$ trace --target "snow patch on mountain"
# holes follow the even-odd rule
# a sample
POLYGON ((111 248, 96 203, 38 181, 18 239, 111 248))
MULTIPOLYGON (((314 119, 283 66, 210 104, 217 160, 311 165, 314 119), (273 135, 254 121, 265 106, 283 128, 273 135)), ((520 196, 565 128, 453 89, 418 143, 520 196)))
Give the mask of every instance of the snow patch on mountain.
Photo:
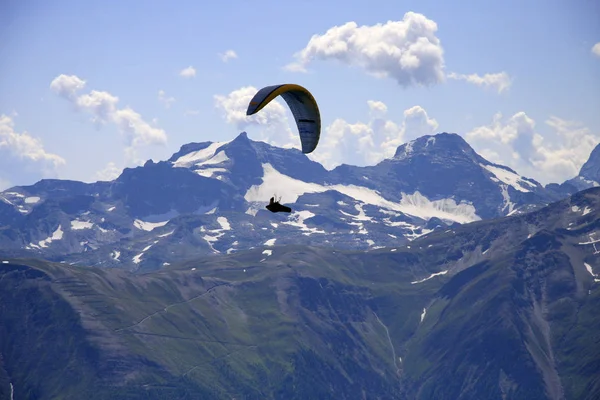
POLYGON ((470 204, 462 203, 458 204, 452 199, 443 199, 431 201, 417 191, 412 194, 402 194, 402 199, 400 203, 395 203, 384 198, 376 191, 365 187, 353 185, 323 185, 316 183, 305 182, 280 173, 271 164, 265 163, 263 167, 263 182, 259 185, 252 185, 243 197, 249 202, 263 202, 282 187, 286 189, 282 196, 282 202, 289 203, 295 203, 300 195, 307 193, 319 193, 333 190, 353 198, 358 201, 425 219, 436 217, 454 222, 466 223, 482 219, 476 213, 475 208, 470 204))
POLYGON ((196 173, 201 176, 208 178, 211 178, 216 177, 216 179, 221 179, 221 177, 219 176, 215 176, 216 174, 221 173, 226 173, 227 171, 226 169, 222 168, 206 168, 204 169, 200 169, 193 171, 196 173))
POLYGON ((424 236, 434 231, 432 230, 434 229, 428 229, 424 228, 420 229, 417 227, 413 227, 409 229, 411 231, 409 232, 404 233, 405 238, 410 241, 412 241, 422 236, 424 236))
POLYGON ((88 221, 84 221, 77 219, 71 221, 71 230, 77 230, 90 229, 92 228, 94 224, 88 221))
POLYGON ((490 172, 500 181, 511 186, 517 190, 523 192, 530 192, 530 190, 525 188, 520 184, 526 184, 534 188, 537 186, 535 184, 528 181, 524 178, 506 169, 490 165, 479 164, 483 168, 484 168, 490 172))
MULTIPOLYGON (((133 257, 132 260, 133 263, 138 264, 141 262, 141 258, 145 253, 147 251, 154 245, 152 244, 150 244, 143 249, 142 252, 133 257)), ((154 243, 156 243, 155 241, 154 243)))
POLYGON ((155 222, 141 221, 143 220, 137 219, 136 219, 133 224, 135 227, 141 230, 147 231, 151 231, 159 227, 166 225, 169 221, 155 222))
POLYGON ((39 202, 40 201, 40 197, 34 196, 30 197, 25 198, 24 202, 27 204, 35 204, 39 202))
POLYGON ((502 195, 504 203, 503 204, 502 211, 504 211, 508 208, 507 214, 509 214, 513 212, 515 205, 511 201, 510 194, 509 196, 508 189, 508 185, 506 184, 502 184, 504 185, 500 185, 502 195))
POLYGON ((8 204, 12 206, 16 206, 12 202, 2 195, 0 195, 0 200, 1 200, 8 204))
MULTIPOLYGON (((215 229, 208 231, 208 232, 212 234, 206 234, 202 237, 208 244, 213 251, 217 253, 221 253, 213 247, 213 243, 217 241, 225 234, 224 231, 231 230, 231 226, 227 218, 221 216, 217 218, 217 222, 221 228, 219 229, 215 229)), ((204 226, 200 227, 200 232, 207 232, 204 226)))
POLYGON ((60 224, 56 230, 55 230, 51 236, 43 240, 38 242, 39 247, 46 248, 47 246, 48 245, 54 241, 61 240, 63 237, 63 233, 61 225, 60 224))
POLYGON ((592 267, 588 263, 584 263, 585 266, 587 270, 590 274, 592 277, 596 277, 597 276, 593 271, 592 267))
POLYGON ((408 142, 404 145, 404 152, 396 155, 394 158, 400 160, 407 158, 413 153, 413 149, 415 142, 416 144, 416 139, 412 141, 408 142))
MULTIPOLYGON (((358 226, 358 234, 362 234, 364 235, 368 234, 368 232, 364 225, 363 221, 372 221, 373 219, 367 216, 361 204, 355 204, 354 208, 358 211, 358 215, 354 215, 346 212, 340 209, 339 212, 351 218, 357 222, 350 222, 347 224, 351 225, 358 226)), ((351 235, 355 231, 350 231, 351 235)), ((375 243, 370 243, 371 247, 375 243)), ((367 240, 368 244, 371 241, 367 240)))
POLYGON ((474 206, 470 204, 464 203, 457 204, 453 199, 443 199, 431 201, 417 191, 412 194, 408 194, 402 193, 399 211, 410 215, 419 217, 426 220, 435 217, 445 220, 462 223, 468 223, 482 219, 476 213, 474 206))
POLYGON ((174 167, 183 168, 189 168, 195 165, 196 166, 206 165, 210 163, 215 164, 225 161, 227 156, 223 152, 219 152, 219 154, 223 153, 224 158, 219 161, 218 157, 216 162, 211 162, 211 160, 215 155, 216 151, 222 146, 230 142, 216 142, 212 143, 207 147, 203 149, 191 152, 180 157, 172 163, 174 167))
POLYGON ((319 230, 316 228, 311 228, 306 225, 304 221, 310 218, 315 216, 315 214, 311 212, 306 210, 300 211, 294 211, 290 216, 290 220, 281 223, 299 228, 302 231, 304 235, 310 235, 314 233, 325 234, 327 233, 323 230, 319 230))
POLYGON ((362 205, 360 204, 355 204, 355 208, 358 212, 359 213, 357 216, 353 216, 355 220, 360 221, 372 221, 373 219, 372 217, 368 217, 365 212, 362 205))
POLYGON ((592 211, 593 211, 593 210, 586 206, 583 211, 582 214, 582 216, 584 216, 588 214, 592 211))
POLYGON ((275 243, 277 239, 275 238, 273 238, 268 240, 263 244, 266 246, 273 246, 275 243))
POLYGON ((254 206, 250 206, 244 213, 255 217, 259 210, 259 207, 254 206))
POLYGON ((217 221, 221 227, 222 230, 231 230, 231 226, 229 222, 226 217, 223 217, 221 216, 217 218, 217 221))
POLYGON ((429 277, 419 280, 411 282, 411 284, 416 284, 424 282, 437 276, 444 275, 449 271, 447 270, 445 270, 440 272, 431 274, 429 277))

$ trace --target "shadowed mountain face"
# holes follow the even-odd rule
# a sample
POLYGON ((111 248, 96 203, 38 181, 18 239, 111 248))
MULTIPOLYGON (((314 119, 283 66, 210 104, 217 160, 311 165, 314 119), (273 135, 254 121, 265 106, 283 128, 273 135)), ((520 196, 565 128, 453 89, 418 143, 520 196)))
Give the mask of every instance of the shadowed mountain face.
POLYGON ((449 226, 531 211, 570 194, 567 186, 547 190, 534 180, 522 177, 509 168, 491 163, 480 156, 458 135, 446 133, 422 137, 399 147, 394 157, 369 168, 343 165, 329 172, 296 149, 284 149, 253 141, 244 132, 231 141, 186 144, 168 160, 156 163, 149 161, 142 167, 128 168, 114 181, 87 184, 73 181, 43 180, 31 186, 15 187, 0 193, 0 253, 8 256, 41 258, 68 263, 120 268, 136 271, 156 270, 170 264, 207 255, 229 254, 269 244, 316 244, 332 248, 365 250, 404 244, 437 229, 445 230, 449 226), (292 208, 291 214, 272 214, 264 208, 272 196, 281 197, 281 203, 292 208))
POLYGON ((598 331, 600 327, 597 311, 600 304, 600 237, 600 188, 592 188, 531 213, 440 229, 408 244, 363 252, 299 245, 267 246, 231 254, 202 258, 164 267, 161 271, 135 275, 122 270, 82 267, 24 259, 11 259, 0 262, 0 390, 4 395, 14 389, 14 398, 52 398, 58 394, 75 398, 338 399, 576 399, 595 399, 600 396, 598 331))
POLYGON ((553 193, 558 196, 563 196, 572 194, 578 191, 594 187, 600 186, 600 144, 598 144, 591 153, 588 159, 581 168, 579 174, 575 177, 566 181, 561 184, 551 184, 547 186, 548 191, 553 193))

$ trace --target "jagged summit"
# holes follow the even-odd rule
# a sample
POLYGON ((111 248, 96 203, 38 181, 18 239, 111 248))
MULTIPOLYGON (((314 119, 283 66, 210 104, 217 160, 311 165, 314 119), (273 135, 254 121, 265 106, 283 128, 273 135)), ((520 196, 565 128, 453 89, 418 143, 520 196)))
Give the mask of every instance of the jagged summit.
POLYGON ((593 149, 588 159, 581 168, 579 174, 575 177, 568 180, 559 185, 557 184, 549 184, 547 187, 561 195, 569 195, 582 190, 593 187, 600 186, 600 144, 593 149))
POLYGON ((589 159, 580 169, 579 176, 597 183, 600 182, 600 144, 598 144, 591 153, 589 159))
POLYGON ((99 264, 131 268, 159 268, 165 257, 187 257, 192 254, 229 253, 269 243, 316 243, 343 248, 375 248, 409 240, 445 226, 529 211, 549 203, 548 191, 533 180, 521 176, 510 168, 492 163, 477 154, 459 134, 451 133, 424 136, 399 147, 395 157, 367 167, 344 165, 329 171, 297 149, 282 148, 250 139, 245 131, 227 141, 191 143, 182 146, 169 160, 126 169, 114 181, 89 183, 45 179, 32 186, 16 187, 0 193, 0 248, 23 252, 37 252, 74 261, 90 257, 91 251, 99 264), (283 196, 283 202, 294 211, 287 217, 268 215, 264 207, 273 195, 283 196))
POLYGON ((397 149, 394 155, 394 159, 402 159, 412 155, 437 153, 441 152, 446 154, 458 154, 462 153, 470 155, 477 155, 468 143, 459 135, 455 133, 448 133, 444 132, 433 135, 426 135, 401 145, 397 149))

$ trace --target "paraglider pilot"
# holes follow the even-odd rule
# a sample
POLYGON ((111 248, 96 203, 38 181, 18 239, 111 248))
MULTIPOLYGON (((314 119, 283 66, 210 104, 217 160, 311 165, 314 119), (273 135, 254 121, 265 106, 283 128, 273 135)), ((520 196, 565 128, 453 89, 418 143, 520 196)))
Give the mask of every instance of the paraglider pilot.
POLYGON ((271 197, 269 204, 266 207, 268 210, 274 213, 279 212, 285 212, 289 213, 291 212, 291 208, 280 204, 279 201, 275 201, 274 197, 271 197))

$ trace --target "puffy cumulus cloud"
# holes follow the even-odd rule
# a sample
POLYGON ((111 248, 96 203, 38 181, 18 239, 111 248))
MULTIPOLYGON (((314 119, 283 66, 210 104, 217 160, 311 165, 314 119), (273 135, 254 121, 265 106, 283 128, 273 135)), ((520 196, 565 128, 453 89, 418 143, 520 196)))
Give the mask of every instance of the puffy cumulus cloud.
POLYGON ((439 126, 436 120, 429 117, 425 109, 420 106, 414 106, 404 111, 404 121, 403 128, 408 140, 412 140, 424 135, 427 135, 435 132, 439 126))
POLYGON ((553 138, 549 139, 539 134, 534 135, 533 144, 537 150, 532 162, 537 169, 543 171, 550 181, 559 182, 577 175, 583 165, 587 160, 593 150, 600 140, 599 135, 594 135, 588 128, 577 122, 565 120, 552 115, 545 123, 554 131, 556 140, 553 138))
POLYGON ((380 121, 375 121, 376 126, 381 125, 381 136, 383 140, 380 146, 382 152, 381 154, 382 158, 388 158, 393 156, 398 146, 402 145, 405 141, 409 141, 417 138, 421 136, 435 133, 439 125, 435 119, 429 117, 425 109, 420 106, 413 106, 403 112, 403 122, 397 127, 392 121, 387 121, 382 125, 380 121), (394 133, 399 132, 399 134, 394 133))
POLYGON ((532 140, 535 126, 535 121, 529 117, 523 112, 518 112, 506 120, 503 117, 501 113, 495 114, 491 125, 477 127, 467 134, 467 140, 486 141, 493 140, 505 144, 510 144, 520 137, 525 137, 529 140, 532 140))
POLYGON ((375 149, 374 132, 373 128, 370 124, 360 122, 354 123, 350 123, 342 119, 336 119, 334 122, 323 130, 318 148, 314 153, 309 154, 309 158, 322 164, 327 168, 331 169, 345 161, 355 164, 354 160, 361 160, 357 164, 364 164, 366 160, 372 160, 375 149))
POLYGON ((600 42, 598 42, 592 47, 591 52, 596 56, 600 57, 600 42))
POLYGON ((80 96, 75 99, 75 104, 79 109, 87 111, 91 113, 93 122, 98 123, 108 123, 112 114, 113 116, 117 109, 118 97, 114 96, 108 92, 92 90, 91 92, 80 96))
POLYGON ((506 119, 499 113, 494 116, 491 125, 477 127, 467 134, 466 138, 481 155, 493 162, 510 166, 520 174, 532 177, 544 184, 553 182, 560 183, 577 175, 581 167, 588 158, 591 152, 600 139, 591 133, 587 128, 576 122, 564 120, 553 116, 544 122, 550 131, 548 135, 543 135, 538 132, 535 121, 523 112, 519 112, 506 119))
POLYGON ((332 124, 325 128, 317 151, 308 155, 310 158, 321 163, 327 168, 331 169, 343 163, 358 165, 373 165, 387 158, 393 157, 397 148, 406 141, 422 135, 435 133, 438 126, 437 122, 428 116, 426 111, 421 106, 415 106, 404 111, 404 118, 399 124, 387 118, 387 107, 383 102, 369 100, 367 104, 370 111, 370 117, 367 123, 361 122, 351 123, 341 119, 336 119, 332 124))
POLYGON ((220 110, 226 122, 233 125, 240 130, 256 130, 259 136, 258 140, 282 147, 292 147, 300 144, 299 140, 292 132, 290 128, 290 121, 288 117, 288 109, 278 100, 272 101, 259 112, 251 116, 247 116, 246 113, 249 102, 259 89, 251 86, 247 86, 233 91, 227 95, 215 95, 214 98, 216 107, 220 110))
POLYGON ((122 168, 118 168, 114 162, 109 162, 104 169, 96 172, 96 179, 100 181, 111 181, 117 178, 121 174, 123 170, 122 168))
MULTIPOLYGON (((437 122, 428 116, 425 110, 419 106, 412 107, 404 112, 404 118, 399 124, 387 118, 388 107, 381 101, 369 100, 367 103, 370 113, 369 121, 352 123, 341 119, 336 119, 328 127, 323 127, 319 144, 316 151, 307 155, 313 160, 321 163, 327 168, 333 168, 342 163, 350 163, 356 165, 371 165, 394 155, 397 147, 403 143, 406 137, 411 138, 435 132, 438 126, 437 122)), ((216 107, 221 111, 225 121, 240 130, 247 130, 249 135, 254 132, 258 133, 257 139, 279 147, 288 148, 292 147, 300 149, 301 145, 296 125, 286 106, 276 100, 271 102, 257 114, 250 116, 246 115, 247 106, 258 89, 249 86, 235 90, 227 95, 214 95, 216 107)))
POLYGON ((306 47, 295 54, 296 61, 285 68, 296 71, 305 71, 308 64, 315 60, 336 60, 342 63, 363 68, 369 73, 378 77, 391 77, 403 86, 435 84, 444 81, 444 62, 442 45, 436 34, 438 28, 435 22, 418 13, 407 12, 402 20, 367 26, 359 26, 354 22, 349 22, 341 26, 334 26, 321 35, 313 35, 306 47))
POLYGON ((196 70, 194 67, 190 66, 186 68, 185 68, 180 71, 179 75, 184 78, 192 78, 196 76, 196 70))
POLYGON ((143 119, 140 114, 128 107, 116 110, 111 116, 112 121, 117 125, 122 133, 124 133, 128 145, 134 147, 139 147, 149 145, 164 145, 167 141, 167 136, 164 130, 152 126, 143 119))
MULTIPOLYGON (((64 166, 67 162, 60 156, 46 151, 42 142, 40 139, 32 136, 26 132, 16 132, 14 128, 14 122, 12 118, 3 114, 0 117, 0 159, 10 165, 9 171, 14 171, 15 174, 20 173, 22 168, 31 171, 36 171, 44 177, 55 177, 59 167, 64 166), (7 156, 12 156, 16 163, 7 161, 9 157, 7 156)), ((4 165, 1 169, 5 169, 4 165)), ((9 179, 5 177, 2 179, 9 179)))
POLYGON ((383 102, 379 101, 368 100, 367 103, 369 108, 370 114, 370 116, 375 117, 375 118, 384 116, 387 112, 387 107, 383 102))
POLYGON ((238 58, 238 56, 234 50, 228 50, 223 53, 220 53, 219 56, 223 62, 227 62, 230 60, 238 58))
POLYGON ((499 94, 506 90, 512 85, 512 81, 509 75, 505 71, 500 73, 485 74, 482 76, 475 74, 469 74, 467 75, 463 74, 449 73, 447 76, 448 78, 456 80, 461 80, 480 86, 487 88, 494 88, 499 94))
POLYGON ((170 108, 172 103, 175 102, 175 98, 171 96, 172 97, 169 97, 167 96, 165 91, 163 90, 159 90, 158 93, 158 100, 162 103, 164 104, 167 109, 170 108))
POLYGON ((334 26, 322 34, 313 35, 305 47, 294 55, 296 61, 285 66, 287 70, 298 72, 307 72, 306 67, 315 60, 335 60, 341 63, 362 68, 368 73, 379 78, 393 78, 403 87, 414 86, 427 86, 441 83, 447 78, 465 81, 479 86, 495 88, 499 92, 505 91, 511 84, 511 79, 506 72, 483 74, 459 74, 455 73, 445 74, 444 51, 440 40, 436 35, 438 28, 436 22, 419 13, 407 12, 401 21, 390 21, 369 26, 360 26, 355 22, 348 22, 340 26, 334 26))
MULTIPOLYGON (((100 125, 108 123, 114 124, 119 130, 125 140, 126 147, 125 151, 129 156, 133 157, 138 149, 143 146, 156 145, 164 145, 167 141, 167 136, 164 130, 154 127, 143 119, 141 115, 129 107, 119 108, 118 106, 119 98, 107 92, 93 90, 86 94, 83 94, 77 97, 72 96, 67 98, 76 106, 78 110, 85 111, 91 114, 93 122, 100 125)), ((53 89, 60 95, 59 86, 53 89)))
POLYGON ((69 75, 61 74, 52 81, 50 85, 50 88, 59 95, 68 99, 73 99, 76 95, 76 93, 84 88, 87 82, 74 75, 69 75))

